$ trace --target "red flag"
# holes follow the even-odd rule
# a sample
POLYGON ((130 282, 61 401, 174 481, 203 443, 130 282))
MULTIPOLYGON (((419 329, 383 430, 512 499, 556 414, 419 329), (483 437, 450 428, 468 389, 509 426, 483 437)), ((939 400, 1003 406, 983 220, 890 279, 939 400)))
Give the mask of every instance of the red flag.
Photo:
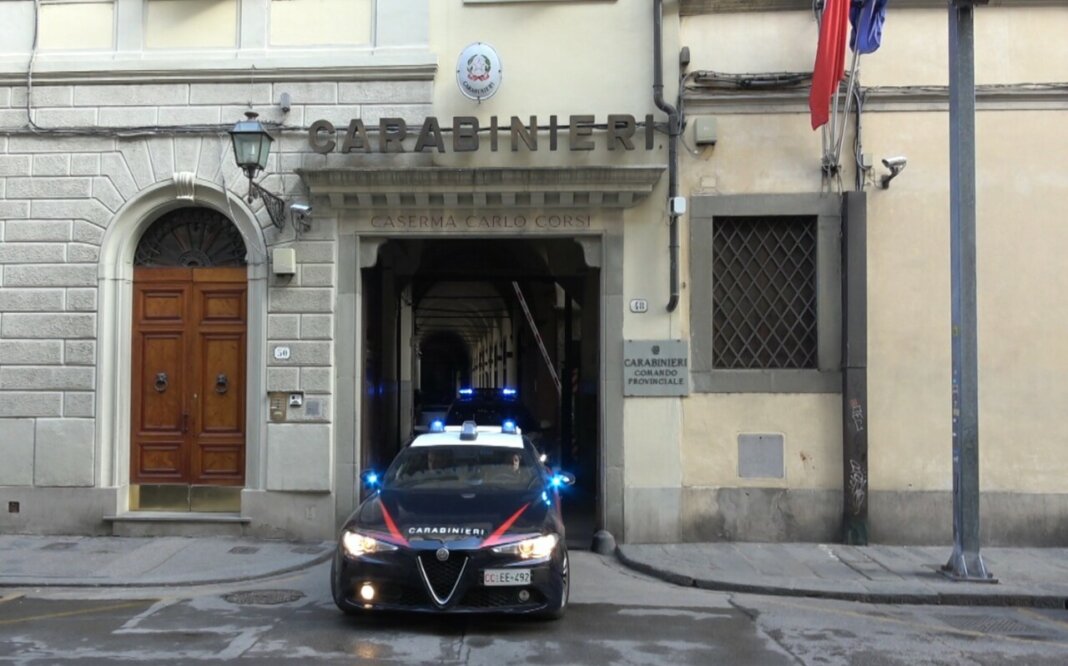
POLYGON ((844 73, 845 59, 845 50, 850 0, 827 0, 823 12, 809 101, 812 128, 815 129, 827 123, 829 118, 829 105, 831 97, 837 90, 844 73))

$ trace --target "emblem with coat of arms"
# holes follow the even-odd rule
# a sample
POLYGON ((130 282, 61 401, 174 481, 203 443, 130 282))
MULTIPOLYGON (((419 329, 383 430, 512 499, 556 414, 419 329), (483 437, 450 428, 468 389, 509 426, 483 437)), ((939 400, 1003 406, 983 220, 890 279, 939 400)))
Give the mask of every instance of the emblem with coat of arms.
POLYGON ((461 53, 457 63, 456 73, 458 85, 461 91, 466 97, 480 102, 493 96, 500 88, 502 76, 502 70, 500 60, 494 48, 486 43, 476 42, 465 48, 461 53))

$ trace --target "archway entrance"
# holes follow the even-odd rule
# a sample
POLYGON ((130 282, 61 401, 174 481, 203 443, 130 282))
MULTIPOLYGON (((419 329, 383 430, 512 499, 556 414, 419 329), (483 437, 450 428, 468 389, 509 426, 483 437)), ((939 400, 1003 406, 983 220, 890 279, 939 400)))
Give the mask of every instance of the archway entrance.
POLYGON ((181 208, 161 216, 146 231, 138 244, 134 264, 131 399, 130 507, 136 510, 202 511, 235 511, 240 509, 240 492, 245 482, 247 298, 246 248, 238 230, 224 215, 207 208, 181 208))
POLYGON ((603 462, 599 385, 601 354, 601 271, 587 264, 583 247, 570 237, 524 239, 391 239, 379 246, 376 262, 362 271, 363 385, 361 409, 361 468, 384 468, 412 436, 424 430, 432 419, 447 417, 451 404, 462 409, 467 388, 484 395, 501 392, 524 431, 553 466, 575 473, 579 482, 562 499, 570 547, 588 548, 595 528, 599 501, 603 501, 600 472, 603 462))

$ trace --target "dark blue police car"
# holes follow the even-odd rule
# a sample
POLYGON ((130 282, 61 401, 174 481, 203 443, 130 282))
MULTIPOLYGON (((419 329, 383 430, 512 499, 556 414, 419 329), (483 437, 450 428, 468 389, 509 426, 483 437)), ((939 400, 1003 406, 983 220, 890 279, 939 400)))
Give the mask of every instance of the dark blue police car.
POLYGON ((536 451, 512 421, 500 426, 479 426, 470 421, 457 428, 437 422, 401 452, 382 476, 368 470, 361 477, 375 491, 348 519, 341 532, 332 567, 332 595, 338 607, 349 614, 369 610, 397 610, 455 613, 490 612, 530 614, 553 618, 562 616, 568 603, 570 575, 558 490, 575 482, 571 474, 550 472, 540 461, 536 451))

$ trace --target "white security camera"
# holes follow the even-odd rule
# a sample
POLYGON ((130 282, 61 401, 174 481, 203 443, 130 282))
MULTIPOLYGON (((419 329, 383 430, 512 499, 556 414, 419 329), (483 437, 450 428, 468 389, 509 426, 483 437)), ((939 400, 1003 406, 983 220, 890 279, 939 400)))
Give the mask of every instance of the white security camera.
POLYGON ((883 189, 887 189, 891 181, 904 170, 907 164, 907 157, 903 156, 894 156, 882 160, 883 165, 889 169, 891 173, 881 176, 880 185, 883 189))
POLYGON ((288 205, 292 218, 292 222, 297 232, 306 231, 311 228, 311 224, 310 220, 312 212, 312 207, 310 203, 303 203, 295 202, 288 205))

